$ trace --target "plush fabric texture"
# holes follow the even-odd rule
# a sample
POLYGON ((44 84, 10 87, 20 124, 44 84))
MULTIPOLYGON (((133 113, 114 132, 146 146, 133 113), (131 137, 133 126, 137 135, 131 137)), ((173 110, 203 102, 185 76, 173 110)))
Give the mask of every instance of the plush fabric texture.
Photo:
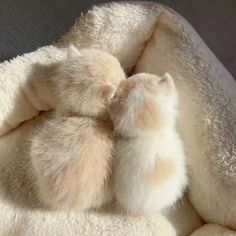
POLYGON ((204 236, 208 235, 217 236, 234 236, 236 235, 235 231, 230 230, 223 227, 219 225, 213 224, 205 224, 205 225, 194 231, 190 236, 204 236))
POLYGON ((94 8, 78 19, 70 31, 55 45, 41 48, 36 51, 0 64, 0 135, 0 201, 0 235, 164 235, 188 235, 196 229, 200 227, 199 231, 195 231, 193 235, 219 235, 223 231, 225 236, 236 235, 230 228, 236 230, 236 188, 236 161, 235 157, 236 115, 236 85, 232 77, 210 51, 190 25, 179 15, 166 7, 156 4, 150 4, 142 2, 132 2, 128 3, 114 3, 94 8), (159 215, 145 216, 139 218, 117 215, 109 211, 80 213, 73 213, 51 212, 39 208, 34 193, 34 186, 30 177, 30 161, 27 154, 28 140, 37 125, 47 119, 47 115, 39 112, 49 109, 39 98, 33 98, 25 92, 25 83, 35 72, 35 62, 46 64, 62 59, 65 55, 64 47, 66 47, 72 42, 78 47, 92 47, 99 48, 111 53, 117 57, 128 74, 135 72, 150 72, 162 75, 168 71, 175 79, 176 85, 180 95, 180 106, 179 129, 183 137, 187 155, 190 179, 189 194, 171 211, 164 216, 159 215), (202 220, 208 224, 202 227, 202 220), (35 103, 31 102, 36 99, 40 100, 35 103), (200 216, 196 214, 195 209, 200 216))

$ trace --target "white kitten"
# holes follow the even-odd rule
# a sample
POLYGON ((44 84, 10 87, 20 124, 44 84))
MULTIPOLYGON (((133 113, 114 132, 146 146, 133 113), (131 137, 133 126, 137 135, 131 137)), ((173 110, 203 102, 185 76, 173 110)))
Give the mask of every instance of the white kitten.
POLYGON ((177 111, 176 107, 178 99, 174 83, 171 77, 167 73, 163 78, 153 75, 144 73, 135 75, 126 80, 121 82, 113 98, 109 108, 111 117, 113 121, 116 138, 116 142, 114 184, 114 191, 116 199, 118 203, 124 211, 135 214, 161 211, 172 205, 181 197, 187 182, 184 151, 181 140, 177 133, 175 126, 177 111))

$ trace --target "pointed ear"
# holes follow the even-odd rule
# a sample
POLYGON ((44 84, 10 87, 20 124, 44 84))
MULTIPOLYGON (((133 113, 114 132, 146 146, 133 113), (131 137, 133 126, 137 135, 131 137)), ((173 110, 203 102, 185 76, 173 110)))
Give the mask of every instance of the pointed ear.
POLYGON ((173 80, 170 74, 166 72, 163 76, 162 78, 165 79, 169 80, 173 80))
POLYGON ((163 77, 162 76, 161 80, 158 81, 158 85, 165 91, 167 92, 171 92, 171 91, 175 90, 175 85, 174 81, 172 77, 169 73, 165 73, 163 77))
POLYGON ((81 56, 81 54, 77 48, 73 45, 70 45, 67 52, 67 59, 79 58, 77 57, 81 56))
POLYGON ((115 93, 115 87, 111 85, 103 85, 101 88, 101 96, 104 103, 109 103, 110 99, 111 100, 115 93))

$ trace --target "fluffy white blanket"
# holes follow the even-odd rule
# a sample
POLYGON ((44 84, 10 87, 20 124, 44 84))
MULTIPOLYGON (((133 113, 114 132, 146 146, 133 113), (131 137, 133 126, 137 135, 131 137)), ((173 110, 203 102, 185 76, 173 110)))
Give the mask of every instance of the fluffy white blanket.
POLYGON ((197 229, 192 235, 196 236, 203 235, 236 235, 236 215, 236 160, 235 156, 236 138, 236 84, 231 76, 206 46, 190 25, 180 16, 171 10, 158 4, 131 2, 129 3, 114 3, 94 8, 78 19, 70 31, 54 45, 41 48, 36 51, 0 64, 0 216, 0 235, 122 235, 160 235, 167 236, 178 235, 182 236, 187 235, 197 229), (179 128, 185 143, 189 167, 190 183, 188 196, 172 211, 166 216, 157 215, 145 216, 138 218, 116 215, 111 212, 64 213, 46 211, 37 207, 29 173, 30 163, 27 153, 28 138, 39 122, 43 122, 47 117, 43 115, 38 116, 40 111, 49 110, 39 95, 26 94, 24 87, 26 82, 34 73, 35 63, 39 62, 45 64, 57 61, 64 57, 65 53, 64 47, 73 42, 77 47, 96 47, 109 52, 117 57, 127 72, 147 72, 156 73, 161 75, 168 71, 175 78, 180 97, 180 109, 179 128), (202 220, 206 223, 202 228, 202 220), (196 214, 195 209, 200 216, 196 214))

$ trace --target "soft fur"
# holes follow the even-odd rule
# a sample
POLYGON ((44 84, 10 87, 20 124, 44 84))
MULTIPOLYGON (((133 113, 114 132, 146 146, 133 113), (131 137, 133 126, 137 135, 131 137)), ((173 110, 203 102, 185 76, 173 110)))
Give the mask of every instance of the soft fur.
POLYGON ((235 121, 236 85, 231 75, 213 54, 190 25, 180 16, 172 10, 159 4, 143 2, 133 2, 125 3, 121 2, 95 7, 79 18, 68 34, 65 35, 59 45, 47 46, 9 61, 0 64, 0 134, 0 153, 1 181, 5 181, 0 187, 0 227, 3 235, 99 235, 168 235, 189 235, 195 229, 203 225, 199 216, 207 223, 202 229, 203 235, 221 235, 223 230, 226 236, 236 235, 235 230, 230 231, 226 228, 234 229, 236 224, 235 193, 235 174, 234 152, 236 144, 234 139, 236 130, 235 121), (126 217, 110 213, 105 215, 88 213, 64 214, 60 212, 51 212, 22 209, 19 204, 19 199, 23 199, 27 207, 31 206, 32 197, 31 192, 27 191, 30 198, 26 198, 23 193, 27 188, 28 184, 24 171, 27 166, 27 156, 24 151, 27 150, 27 141, 33 130, 37 126, 36 119, 28 120, 37 115, 41 111, 49 108, 45 103, 42 108, 33 106, 32 101, 38 98, 34 95, 28 96, 25 92, 25 86, 28 79, 34 75, 33 70, 35 63, 49 65, 65 58, 67 50, 62 47, 74 42, 79 47, 90 47, 99 48, 115 55, 129 74, 135 66, 135 72, 147 72, 161 75, 167 71, 175 78, 175 82, 179 95, 179 110, 178 127, 182 135, 186 153, 186 158, 189 163, 190 185, 189 191, 191 204, 188 203, 188 198, 184 198, 172 212, 165 218, 158 216, 140 218, 126 217), (14 194, 9 196, 9 189, 13 188, 17 183, 19 188, 14 188, 14 194), (221 227, 211 227, 210 223, 222 225, 221 227), (24 125, 18 126, 25 121, 24 125))
POLYGON ((177 111, 177 94, 173 80, 168 73, 161 78, 155 75, 147 74, 143 73, 132 76, 127 81, 122 81, 115 95, 112 99, 110 107, 110 113, 114 126, 116 137, 114 173, 114 189, 115 197, 119 205, 127 212, 132 214, 158 212, 165 210, 174 203, 181 197, 187 182, 185 163, 185 158, 182 143, 177 133, 175 126, 177 111))
POLYGON ((36 68, 39 68, 36 75, 31 77, 27 80, 24 88, 24 92, 27 97, 33 97, 31 101, 33 106, 39 109, 43 109, 48 110, 56 108, 58 114, 79 113, 83 113, 83 115, 99 116, 103 115, 105 105, 114 92, 114 87, 116 87, 121 80, 125 78, 124 72, 121 68, 120 64, 116 58, 109 54, 97 49, 83 49, 79 51, 73 46, 70 46, 68 50, 66 58, 57 63, 53 63, 48 66, 36 64, 36 68))
POLYGON ((39 190, 39 199, 50 208, 70 210, 71 209, 83 210, 100 206, 108 201, 110 193, 109 188, 109 175, 111 171, 111 162, 113 146, 113 133, 112 124, 107 116, 105 107, 113 95, 117 84, 126 77, 119 63, 115 58, 108 54, 99 50, 91 49, 84 49, 79 52, 75 47, 70 47, 68 51, 68 58, 57 65, 53 74, 41 81, 32 80, 29 87, 46 93, 55 100, 55 116, 41 125, 32 138, 30 148, 30 154, 36 177, 36 184, 39 190), (41 90, 41 85, 49 90, 41 90), (47 82, 47 87, 43 84, 47 82))

